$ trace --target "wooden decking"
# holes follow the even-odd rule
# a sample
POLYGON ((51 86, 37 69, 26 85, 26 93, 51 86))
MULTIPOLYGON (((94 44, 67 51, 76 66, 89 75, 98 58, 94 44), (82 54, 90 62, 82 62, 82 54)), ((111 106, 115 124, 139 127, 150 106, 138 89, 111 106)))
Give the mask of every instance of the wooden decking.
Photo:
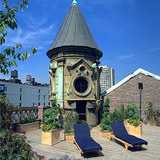
POLYGON ((92 160, 98 159, 104 160, 108 159, 109 160, 143 160, 159 160, 160 154, 160 136, 159 138, 160 131, 160 127, 158 127, 143 125, 142 129, 143 131, 142 138, 147 141, 149 145, 143 145, 141 151, 137 148, 129 148, 129 151, 126 151, 123 144, 117 142, 113 142, 106 138, 99 138, 99 134, 98 130, 99 128, 97 127, 92 129, 91 135, 95 141, 101 145, 103 149, 104 150, 97 152, 99 153, 92 152, 94 153, 88 153, 84 154, 84 156, 80 157, 78 148, 76 146, 72 141, 64 141, 64 134, 62 130, 61 132, 61 142, 51 147, 45 146, 46 145, 41 145, 41 130, 33 131, 27 133, 27 137, 30 142, 31 147, 32 146, 33 150, 37 152, 38 154, 43 155, 45 156, 46 160, 57 160, 61 158, 61 159, 70 160, 68 159, 74 160, 88 158, 92 160))

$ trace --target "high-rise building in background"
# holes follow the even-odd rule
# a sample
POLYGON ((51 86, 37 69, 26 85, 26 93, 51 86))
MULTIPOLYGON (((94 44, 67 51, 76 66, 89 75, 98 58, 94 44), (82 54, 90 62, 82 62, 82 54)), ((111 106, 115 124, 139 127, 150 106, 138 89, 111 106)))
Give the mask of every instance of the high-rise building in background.
POLYGON ((115 74, 114 69, 111 68, 106 65, 104 66, 100 66, 103 68, 101 73, 100 76, 100 81, 101 93, 110 88, 115 84, 115 74))

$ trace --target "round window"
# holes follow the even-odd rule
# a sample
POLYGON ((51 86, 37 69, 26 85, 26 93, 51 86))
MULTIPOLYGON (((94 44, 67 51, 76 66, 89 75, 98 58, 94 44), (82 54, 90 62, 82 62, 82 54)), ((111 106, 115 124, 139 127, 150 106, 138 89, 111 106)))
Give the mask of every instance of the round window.
POLYGON ((80 77, 76 79, 74 83, 74 86, 77 92, 82 93, 86 92, 88 88, 89 85, 87 80, 85 78, 81 77, 80 77))
POLYGON ((85 71, 85 68, 86 67, 82 66, 78 69, 81 71, 85 71))

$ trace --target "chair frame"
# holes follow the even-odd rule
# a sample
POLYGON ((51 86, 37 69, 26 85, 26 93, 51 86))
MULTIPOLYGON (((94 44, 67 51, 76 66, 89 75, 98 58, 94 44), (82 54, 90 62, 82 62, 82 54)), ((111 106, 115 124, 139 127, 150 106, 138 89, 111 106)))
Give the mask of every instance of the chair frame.
MULTIPOLYGON (((113 141, 112 140, 114 139, 124 144, 124 145, 127 151, 129 146, 130 148, 131 146, 131 148, 136 146, 140 148, 140 150, 143 144, 137 145, 132 145, 129 143, 119 138, 118 138, 114 135, 110 135, 109 138, 109 140, 113 141)), ((149 144, 144 144, 147 145, 149 144)))
POLYGON ((88 151, 83 152, 76 141, 74 137, 73 139, 73 143, 76 144, 76 145, 80 152, 80 156, 81 158, 83 154, 89 152, 98 152, 100 150, 96 150, 88 151))

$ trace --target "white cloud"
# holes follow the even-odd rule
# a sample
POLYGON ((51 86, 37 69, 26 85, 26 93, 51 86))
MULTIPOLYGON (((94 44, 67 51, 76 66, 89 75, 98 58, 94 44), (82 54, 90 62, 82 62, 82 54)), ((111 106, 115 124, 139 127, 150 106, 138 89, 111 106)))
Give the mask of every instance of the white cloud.
POLYGON ((148 51, 152 52, 159 51, 160 51, 160 48, 155 48, 148 51))
MULTIPOLYGON (((118 61, 127 60, 133 58, 135 56, 133 54, 130 54, 126 55, 122 55, 117 57, 113 60, 109 60, 108 62, 113 62, 118 61)), ((105 63, 104 61, 103 63, 105 63)))
POLYGON ((19 43, 23 45, 25 47, 31 47, 31 45, 35 45, 37 44, 38 46, 36 47, 40 47, 41 50, 43 47, 44 46, 39 46, 39 45, 43 45, 42 40, 43 42, 43 37, 46 37, 44 36, 51 34, 49 33, 54 33, 54 31, 53 31, 55 27, 54 23, 51 24, 51 25, 45 28, 41 28, 32 30, 21 30, 23 29, 19 27, 18 29, 13 31, 11 30, 8 31, 8 35, 6 39, 6 44, 5 42, 4 46, 11 46, 15 45, 19 43))
POLYGON ((41 50, 45 48, 41 46, 40 46, 36 49, 41 50))
POLYGON ((135 55, 132 54, 128 55, 124 55, 117 57, 118 62, 120 60, 122 60, 131 58, 135 55))
POLYGON ((27 15, 24 19, 24 23, 27 24, 28 28, 35 29, 39 28, 41 26, 46 23, 47 19, 45 17, 41 18, 43 17, 36 17, 36 19, 31 16, 32 15, 27 15))

